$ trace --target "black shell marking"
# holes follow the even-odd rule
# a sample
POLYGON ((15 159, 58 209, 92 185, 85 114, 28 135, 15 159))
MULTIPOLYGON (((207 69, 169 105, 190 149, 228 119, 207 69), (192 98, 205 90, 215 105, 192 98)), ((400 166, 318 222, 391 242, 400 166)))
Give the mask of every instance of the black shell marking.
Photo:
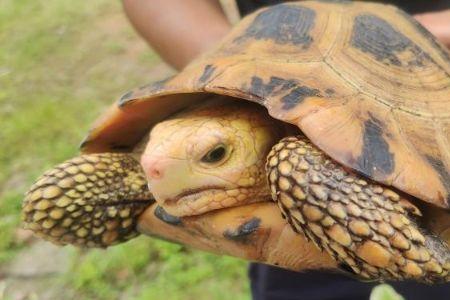
POLYGON ((249 93, 256 96, 260 98, 265 98, 273 94, 277 95, 282 92, 292 89, 296 87, 298 83, 295 79, 285 79, 277 77, 272 76, 268 83, 264 83, 261 77, 253 76, 251 80, 250 86, 249 93))
POLYGON ((297 87, 290 92, 286 95, 281 98, 281 102, 283 103, 282 109, 287 110, 294 108, 297 105, 305 100, 305 98, 314 96, 321 97, 320 93, 318 89, 311 88, 304 86, 299 86, 301 87, 297 87))
POLYGON ((260 77, 253 76, 251 80, 249 88, 243 87, 244 90, 248 90, 249 93, 261 99, 265 99, 269 96, 275 96, 285 94, 281 99, 281 101, 283 104, 282 108, 286 110, 294 108, 298 104, 302 102, 305 98, 313 96, 321 97, 320 91, 318 89, 310 88, 306 86, 302 86, 297 80, 293 79, 285 79, 278 77, 273 76, 269 78, 269 82, 265 83, 260 77))
POLYGON ((216 67, 210 64, 205 66, 203 73, 199 79, 200 84, 201 83, 204 83, 208 81, 209 80, 216 69, 216 67))
POLYGON ((398 66, 423 66, 425 62, 431 60, 430 56, 408 38, 396 30, 386 21, 374 15, 368 14, 356 16, 352 34, 352 38, 351 42, 353 46, 364 52, 372 54, 378 61, 398 66), (397 55, 405 51, 409 51, 413 54, 409 60, 402 59, 397 55))
MULTIPOLYGON (((164 89, 167 82, 173 78, 173 75, 158 81, 148 84, 140 86, 137 90, 137 91, 141 93, 145 90, 145 94, 149 94, 156 93, 164 89)), ((131 90, 125 94, 119 99, 117 104, 119 107, 123 107, 133 102, 138 99, 132 97, 134 93, 135 95, 136 90, 131 90)))
POLYGON ((366 120, 364 124, 363 143, 362 153, 357 162, 358 169, 365 174, 372 176, 381 173, 385 175, 390 174, 395 168, 394 154, 390 152, 389 145, 383 136, 383 123, 378 119, 371 115, 370 114, 370 119, 366 120))
POLYGON ((292 5, 281 4, 272 7, 259 13, 251 24, 247 29, 243 36, 238 37, 235 42, 241 42, 249 39, 264 40, 271 40, 278 44, 287 44, 302 45, 304 49, 307 49, 314 39, 312 37, 309 33, 314 26, 316 14, 314 10, 296 5, 292 5))
POLYGON ((130 97, 133 95, 134 91, 132 90, 130 91, 129 91, 123 95, 121 97, 118 101, 118 106, 121 107, 123 107, 133 101, 131 100, 130 102, 130 97))

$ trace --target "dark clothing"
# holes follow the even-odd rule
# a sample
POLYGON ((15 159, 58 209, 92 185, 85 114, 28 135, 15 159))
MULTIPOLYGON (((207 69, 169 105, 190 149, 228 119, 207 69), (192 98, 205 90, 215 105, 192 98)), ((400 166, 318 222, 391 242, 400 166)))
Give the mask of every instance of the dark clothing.
MULTIPOLYGON (((251 264, 249 272, 252 294, 254 300, 368 300, 371 290, 379 283, 372 283, 362 282, 344 275, 321 271, 294 272, 270 266, 259 264, 251 264)), ((399 293, 407 300, 419 300, 450 299, 450 284, 442 284, 432 286, 408 281, 406 282, 388 282, 399 293)))
MULTIPOLYGON (((427 12, 436 11, 450 8, 450 0, 381 0, 377 1, 375 0, 371 0, 374 2, 387 3, 395 5, 401 8, 407 12, 411 14, 427 12)), ((288 1, 278 0, 237 0, 237 4, 240 12, 243 16, 247 14, 252 12, 257 9, 265 6, 277 4, 288 1)))
MULTIPOLYGON (((249 273, 253 298, 255 300, 354 300, 369 299, 370 292, 377 283, 365 283, 344 275, 321 271, 311 271, 299 273, 285 270, 278 268, 260 264, 251 264, 249 273)), ((431 286, 414 282, 396 282, 390 284, 401 294, 408 300, 439 299, 450 299, 450 284, 444 284, 431 286)), ((435 11, 445 9, 450 9, 450 0, 392 0, 390 1, 376 1, 379 2, 393 4, 412 14, 435 11)), ((237 4, 241 14, 243 16, 261 7, 286 2, 281 0, 237 0, 237 4)))

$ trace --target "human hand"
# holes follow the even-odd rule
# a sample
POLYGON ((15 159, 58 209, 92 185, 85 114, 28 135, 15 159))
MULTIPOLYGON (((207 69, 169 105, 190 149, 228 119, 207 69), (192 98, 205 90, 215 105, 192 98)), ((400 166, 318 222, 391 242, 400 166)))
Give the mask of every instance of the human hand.
POLYGON ((436 12, 420 14, 414 16, 420 23, 434 35, 436 36, 438 40, 446 46, 446 47, 450 49, 450 9, 436 12))

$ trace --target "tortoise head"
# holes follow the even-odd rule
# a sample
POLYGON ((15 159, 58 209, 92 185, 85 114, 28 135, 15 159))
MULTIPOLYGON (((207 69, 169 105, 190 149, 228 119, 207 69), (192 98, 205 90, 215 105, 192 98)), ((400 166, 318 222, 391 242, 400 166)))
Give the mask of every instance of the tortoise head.
POLYGON ((141 158, 141 164, 148 180, 150 189, 158 202, 168 213, 178 216, 198 215, 212 210, 266 200, 270 197, 264 169, 265 160, 271 148, 280 138, 283 132, 283 125, 268 116, 262 107, 239 101, 230 103, 230 98, 225 101, 213 101, 189 111, 175 116, 158 124, 152 129, 148 143, 141 158))

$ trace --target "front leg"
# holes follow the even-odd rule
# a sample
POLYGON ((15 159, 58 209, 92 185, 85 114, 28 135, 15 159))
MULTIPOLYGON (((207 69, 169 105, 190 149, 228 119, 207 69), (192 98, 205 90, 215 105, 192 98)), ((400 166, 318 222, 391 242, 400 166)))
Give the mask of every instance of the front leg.
POLYGON ((23 204, 22 217, 25 228, 31 230, 40 237, 60 245, 71 244, 86 247, 106 247, 126 241, 138 235, 136 228, 138 216, 150 205, 155 202, 147 186, 147 181, 140 165, 130 154, 122 153, 102 153, 96 154, 83 155, 71 159, 55 167, 42 175, 26 194, 23 204))
POLYGON ((450 259, 450 251, 447 244, 436 237, 426 233, 419 228, 413 215, 419 216, 420 212, 415 206, 391 190, 356 174, 347 171, 310 143, 305 136, 286 138, 274 146, 268 157, 266 167, 273 198, 278 204, 283 214, 295 231, 303 233, 312 240, 320 249, 324 249, 338 261, 348 266, 358 275, 364 278, 379 280, 391 279, 395 280, 412 279, 429 282, 449 281, 450 259))

